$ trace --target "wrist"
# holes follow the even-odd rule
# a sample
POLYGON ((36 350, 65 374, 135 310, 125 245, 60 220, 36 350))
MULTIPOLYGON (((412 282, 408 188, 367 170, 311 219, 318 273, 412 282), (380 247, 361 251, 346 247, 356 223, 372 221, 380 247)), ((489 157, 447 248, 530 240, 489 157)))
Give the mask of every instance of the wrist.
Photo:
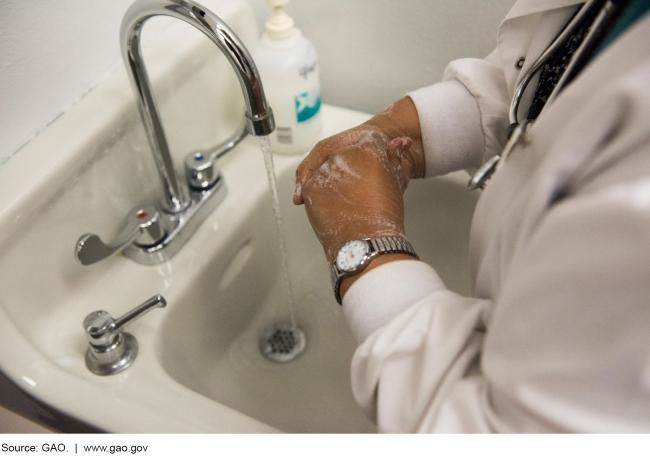
POLYGON ((347 277, 341 281, 340 289, 341 299, 344 297, 350 287, 361 277, 379 266, 392 262, 402 260, 418 260, 417 257, 401 253, 393 253, 391 254, 387 254, 379 255, 369 262, 367 266, 357 273, 347 277))
POLYGON ((380 228, 374 227, 370 227, 349 217, 347 229, 338 232, 334 238, 321 241, 326 259, 330 262, 334 261, 339 251, 347 242, 355 240, 362 240, 368 238, 377 238, 387 236, 397 236, 405 238, 404 224, 397 224, 385 225, 380 228))
POLYGON ((425 173, 425 163, 424 152, 422 142, 422 137, 417 109, 410 97, 406 96, 390 105, 382 112, 374 116, 363 124, 380 131, 390 139, 401 137, 407 137, 412 140, 413 146, 409 151, 415 168, 414 177, 424 177, 425 173))

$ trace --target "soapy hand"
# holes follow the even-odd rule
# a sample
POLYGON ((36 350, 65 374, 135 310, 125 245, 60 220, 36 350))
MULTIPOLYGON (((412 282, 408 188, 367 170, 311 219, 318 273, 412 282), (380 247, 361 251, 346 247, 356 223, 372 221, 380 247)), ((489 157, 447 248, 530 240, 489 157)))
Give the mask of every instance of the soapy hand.
POLYGON ((329 262, 333 260, 338 249, 348 240, 386 235, 404 235, 404 213, 402 193, 411 177, 414 166, 409 156, 405 153, 412 143, 409 139, 399 138, 390 142, 385 136, 375 131, 366 131, 356 144, 339 149, 332 153, 308 179, 305 183, 302 190, 308 216, 316 234, 322 244, 329 262))
POLYGON ((397 147, 394 143, 401 143, 400 150, 402 154, 409 156, 414 168, 411 173, 413 178, 424 176, 424 158, 418 117, 417 112, 410 98, 406 97, 388 106, 382 113, 375 116, 363 124, 320 141, 298 167, 296 174, 296 183, 293 198, 294 204, 299 205, 304 203, 302 190, 305 183, 316 170, 332 155, 346 148, 353 148, 371 133, 375 132, 380 136, 393 140, 393 150, 397 147), (403 144, 409 142, 408 146, 403 144))
POLYGON ((325 251, 328 261, 332 261, 340 247, 346 242, 353 239, 391 235, 404 235, 404 212, 402 195, 410 179, 424 175, 424 165, 417 113, 409 98, 403 98, 385 111, 361 125, 321 141, 315 147, 298 168, 296 175, 296 188, 293 199, 295 204, 304 204, 312 226, 325 251))

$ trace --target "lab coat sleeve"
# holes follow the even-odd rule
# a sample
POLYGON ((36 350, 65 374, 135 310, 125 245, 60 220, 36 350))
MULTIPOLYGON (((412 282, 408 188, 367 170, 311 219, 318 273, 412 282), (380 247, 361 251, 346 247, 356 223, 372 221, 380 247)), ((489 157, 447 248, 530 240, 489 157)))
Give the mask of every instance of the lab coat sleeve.
POLYGON ((484 59, 467 58, 452 61, 445 70, 442 82, 407 93, 416 106, 422 135, 427 177, 436 176, 463 169, 470 171, 477 169, 485 160, 500 152, 505 142, 505 135, 508 124, 507 113, 509 98, 505 76, 496 50, 484 59))
POLYGON ((369 320, 375 330, 363 329, 364 318, 376 319, 389 302, 411 294, 410 283, 399 275, 398 263, 389 263, 363 276, 350 288, 344 300, 345 313, 355 319, 350 323, 362 341, 352 360, 352 385, 355 398, 384 432, 440 431, 445 432, 573 432, 635 432, 647 430, 650 404, 650 350, 648 343, 650 284, 648 280, 648 255, 650 251, 650 184, 646 178, 631 184, 616 185, 565 199, 548 209, 536 230, 512 262, 499 297, 492 302, 458 295, 449 291, 423 262, 418 269, 418 299, 378 322, 369 320), (428 291, 422 287, 428 278, 428 291))
POLYGON ((343 309, 354 334, 361 343, 354 356, 351 367, 352 385, 355 398, 370 418, 377 422, 380 432, 413 432, 440 429, 448 431, 462 430, 488 431, 489 427, 482 422, 484 418, 471 418, 470 413, 480 408, 480 392, 474 392, 473 386, 478 385, 482 390, 484 385, 477 368, 483 337, 484 316, 489 311, 490 301, 463 297, 446 289, 433 268, 424 262, 414 261, 398 261, 383 265, 365 274, 352 285, 343 299, 343 309), (472 388, 471 397, 474 401, 463 401, 462 405, 469 405, 468 411, 445 418, 445 424, 438 424, 435 418, 451 393, 468 386, 472 388), (464 419, 464 426, 453 422, 455 418, 464 419))

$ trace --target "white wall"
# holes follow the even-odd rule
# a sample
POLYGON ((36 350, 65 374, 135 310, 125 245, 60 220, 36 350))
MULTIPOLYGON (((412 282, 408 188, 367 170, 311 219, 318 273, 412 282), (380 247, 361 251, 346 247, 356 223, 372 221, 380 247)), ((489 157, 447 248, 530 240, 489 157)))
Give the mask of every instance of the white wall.
MULTIPOLYGON (((454 57, 484 55, 493 47, 496 26, 514 0, 292 0, 288 9, 319 51, 324 102, 371 112, 377 111, 409 90, 438 80, 445 64, 454 57)), ((119 24, 124 11, 133 0, 0 0, 0 164, 79 98, 120 62, 118 40, 119 24)), ((269 13, 263 0, 246 0, 254 7, 260 26, 269 13)))
MULTIPOLYGON (((468 56, 483 57, 496 45, 496 28, 515 0, 290 0, 287 10, 315 46, 319 54, 323 98, 325 102, 375 113, 410 90, 430 84, 440 79, 445 66, 451 59, 468 56)), ((270 12, 265 0, 246 0, 255 8, 260 29, 270 12)))
POLYGON ((119 61, 119 26, 122 15, 132 0, 0 0, 0 164, 69 106, 98 81, 119 61))

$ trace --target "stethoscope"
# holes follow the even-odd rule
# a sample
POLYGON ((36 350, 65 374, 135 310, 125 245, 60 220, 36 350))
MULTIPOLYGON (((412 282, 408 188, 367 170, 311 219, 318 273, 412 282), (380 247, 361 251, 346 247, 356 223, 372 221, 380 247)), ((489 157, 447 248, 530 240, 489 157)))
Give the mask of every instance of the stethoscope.
POLYGON ((470 190, 483 189, 487 182, 498 169, 508 158, 516 146, 526 139, 526 133, 535 120, 528 120, 520 121, 518 114, 520 104, 524 94, 533 78, 558 48, 564 44, 588 15, 597 13, 584 39, 574 54, 562 75, 546 101, 540 115, 548 108, 567 84, 572 81, 597 49, 607 25, 609 25, 619 0, 588 0, 573 17, 521 77, 515 89, 509 108, 509 117, 508 140, 501 153, 493 156, 482 165, 471 178, 467 186, 470 190))

